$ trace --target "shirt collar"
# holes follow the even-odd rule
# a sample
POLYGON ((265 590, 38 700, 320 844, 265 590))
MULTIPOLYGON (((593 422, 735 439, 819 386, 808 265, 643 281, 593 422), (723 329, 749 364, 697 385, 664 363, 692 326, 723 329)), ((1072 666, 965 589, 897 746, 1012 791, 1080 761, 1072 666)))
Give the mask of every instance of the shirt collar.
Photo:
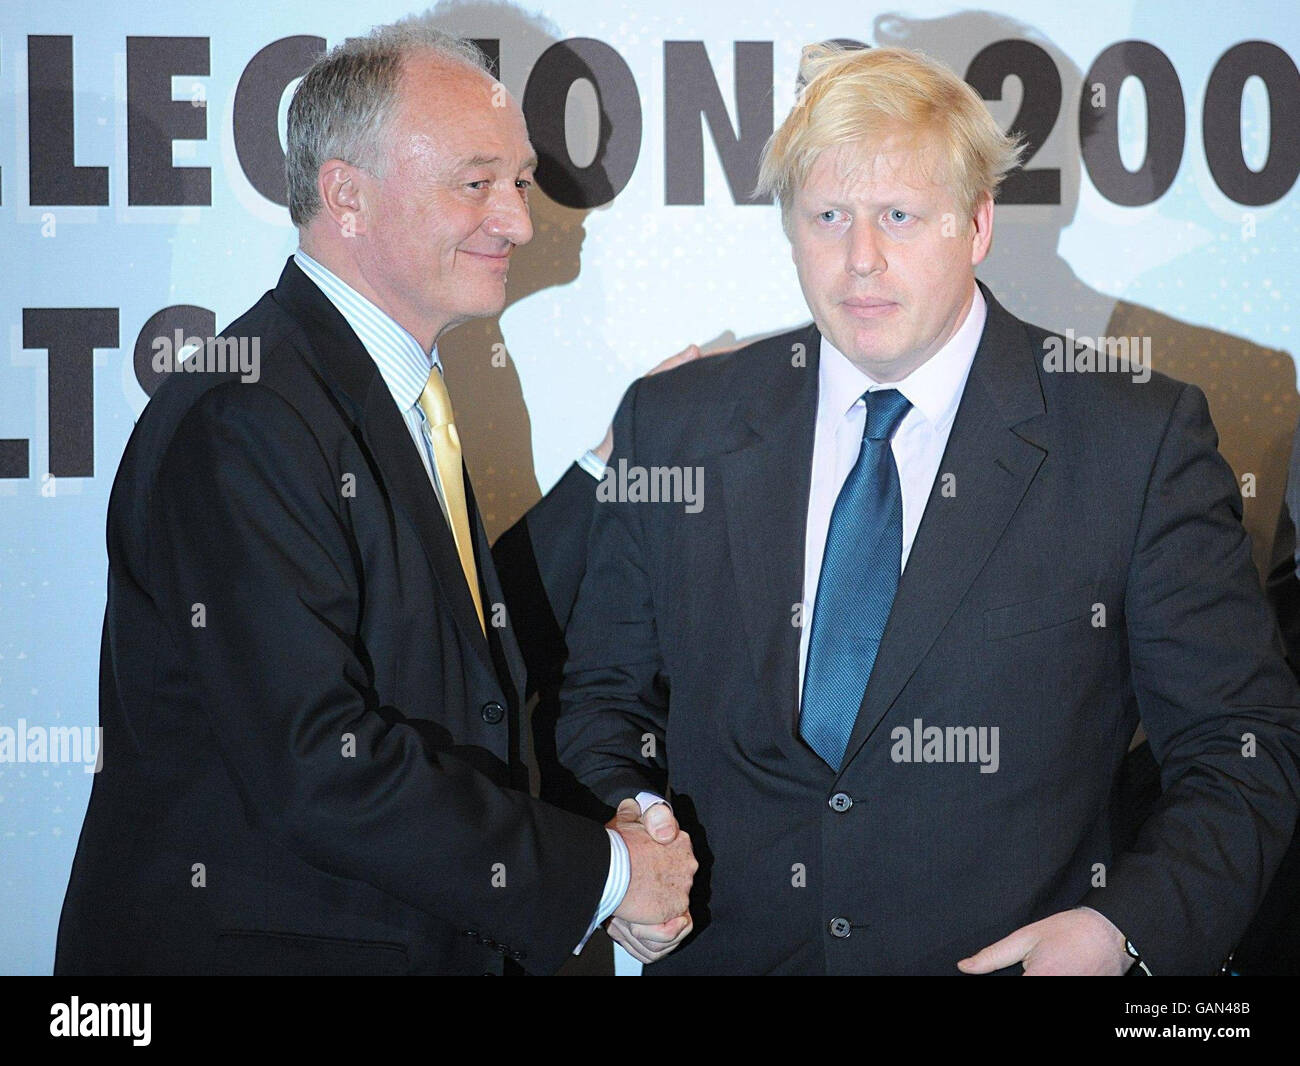
POLYGON ((837 419, 853 408, 865 391, 887 388, 899 390, 932 426, 940 429, 954 418, 984 326, 987 313, 986 303, 978 286, 972 283, 974 288, 972 303, 962 324, 942 348, 898 383, 880 384, 859 369, 822 334, 819 367, 819 404, 837 419))
POLYGON ((428 355, 411 334, 380 308, 300 248, 294 254, 294 260, 343 316, 375 363, 383 379, 399 408, 405 412, 416 405, 427 381, 431 366, 442 370, 436 348, 428 355))

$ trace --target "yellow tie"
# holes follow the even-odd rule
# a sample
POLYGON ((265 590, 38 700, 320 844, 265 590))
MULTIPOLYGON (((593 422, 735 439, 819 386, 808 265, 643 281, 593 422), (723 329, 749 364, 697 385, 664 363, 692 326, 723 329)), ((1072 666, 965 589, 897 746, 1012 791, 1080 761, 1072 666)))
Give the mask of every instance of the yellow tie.
POLYGON ((426 417, 436 466, 453 535, 466 581, 469 587, 482 629, 486 633, 462 471, 462 453, 450 398, 441 374, 435 366, 431 371, 418 402, 426 417))

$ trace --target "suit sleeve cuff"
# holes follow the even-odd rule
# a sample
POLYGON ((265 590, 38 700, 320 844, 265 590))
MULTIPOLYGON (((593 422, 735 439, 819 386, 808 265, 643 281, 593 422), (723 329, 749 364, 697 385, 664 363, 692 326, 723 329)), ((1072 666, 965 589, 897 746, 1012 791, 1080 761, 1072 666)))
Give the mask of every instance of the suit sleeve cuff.
POLYGON ((621 904, 630 884, 630 856, 626 845, 619 834, 613 830, 607 828, 611 852, 609 869, 604 889, 595 917, 579 943, 574 950, 575 955, 580 954, 590 937, 598 926, 602 925, 617 909, 621 904))

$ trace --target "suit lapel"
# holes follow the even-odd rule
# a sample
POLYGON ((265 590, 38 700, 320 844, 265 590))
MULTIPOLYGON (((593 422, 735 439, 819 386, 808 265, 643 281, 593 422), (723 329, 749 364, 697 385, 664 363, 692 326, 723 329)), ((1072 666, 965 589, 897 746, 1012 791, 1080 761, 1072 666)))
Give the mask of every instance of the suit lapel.
POLYGON ((846 749, 841 774, 879 724, 956 609, 996 545, 1046 456, 1046 448, 1034 441, 1034 427, 1024 424, 1045 412, 1033 349, 1021 323, 999 305, 981 284, 988 307, 986 323, 935 482, 903 574, 861 708, 846 749), (952 474, 953 495, 943 496, 944 474, 952 474))
MULTIPOLYGON (((310 343, 304 355, 313 362, 327 387, 341 398, 374 460, 394 506, 414 530, 427 556, 434 578, 465 643, 485 667, 495 675, 491 654, 465 581, 454 539, 407 427, 375 363, 338 310, 290 259, 275 290, 275 300, 296 319, 310 343)), ((467 496, 476 531, 481 527, 466 476, 467 496)), ((479 549, 480 573, 490 566, 490 555, 479 549)))
MULTIPOLYGON (((508 626, 500 628, 493 626, 494 606, 505 603, 505 595, 495 568, 487 537, 476 502, 467 467, 464 471, 466 496, 474 532, 476 559, 478 570, 482 578, 483 602, 488 641, 497 645, 515 690, 522 700, 526 690, 525 668, 517 642, 506 637, 515 623, 513 618, 508 626)), ((473 620, 477 630, 477 615, 473 620)))
POLYGON ((720 459, 729 546, 751 659, 762 697, 768 700, 781 736, 793 738, 797 685, 800 629, 793 625, 792 609, 802 597, 806 514, 816 411, 820 336, 814 326, 806 337, 807 366, 791 367, 788 348, 783 345, 774 371, 758 365, 753 378, 766 386, 749 406, 739 409, 731 430, 737 445, 720 459))

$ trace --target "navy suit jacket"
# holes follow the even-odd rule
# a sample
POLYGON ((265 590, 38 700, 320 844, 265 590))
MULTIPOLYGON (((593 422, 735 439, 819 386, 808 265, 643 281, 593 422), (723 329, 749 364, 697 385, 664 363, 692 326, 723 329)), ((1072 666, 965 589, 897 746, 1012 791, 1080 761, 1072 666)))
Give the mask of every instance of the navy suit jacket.
POLYGON ((559 735, 560 758, 609 806, 642 789, 668 791, 702 862, 692 899, 697 932, 652 973, 950 973, 960 959, 1030 922, 1083 903, 1097 909, 1133 940, 1155 973, 1215 971, 1255 911, 1296 824, 1300 691, 1283 661, 1241 524, 1241 499, 1199 390, 1155 373, 1144 383, 1120 373, 1050 373, 1042 363, 1049 334, 1008 314, 985 289, 989 315, 840 770, 832 771, 797 736, 798 620, 821 337, 809 327, 634 383, 616 416, 614 466, 699 468, 704 506, 612 500, 596 506, 585 579, 574 610, 559 735), (1119 769, 1140 720, 1161 768, 1162 794, 1133 843, 1116 847, 1119 769), (921 728, 970 739, 969 729, 998 730, 1000 765, 987 774, 973 761, 902 761, 900 739, 921 728))
MULTIPOLYGON (((509 959, 538 974, 556 970, 585 932, 600 898, 609 863, 609 840, 601 825, 530 798, 519 749, 524 667, 513 626, 480 628, 448 526, 405 424, 376 366, 338 311, 290 260, 277 286, 224 333, 260 343, 260 380, 249 384, 232 373, 178 373, 159 387, 132 434, 114 484, 108 512, 109 579, 99 679, 104 768, 95 779, 61 919, 56 964, 58 973, 501 973, 509 959)), ((482 596, 490 620, 505 598, 469 489, 482 596)), ((591 479, 574 468, 556 498, 591 479)), ((564 543, 542 535, 543 549, 564 543)))

